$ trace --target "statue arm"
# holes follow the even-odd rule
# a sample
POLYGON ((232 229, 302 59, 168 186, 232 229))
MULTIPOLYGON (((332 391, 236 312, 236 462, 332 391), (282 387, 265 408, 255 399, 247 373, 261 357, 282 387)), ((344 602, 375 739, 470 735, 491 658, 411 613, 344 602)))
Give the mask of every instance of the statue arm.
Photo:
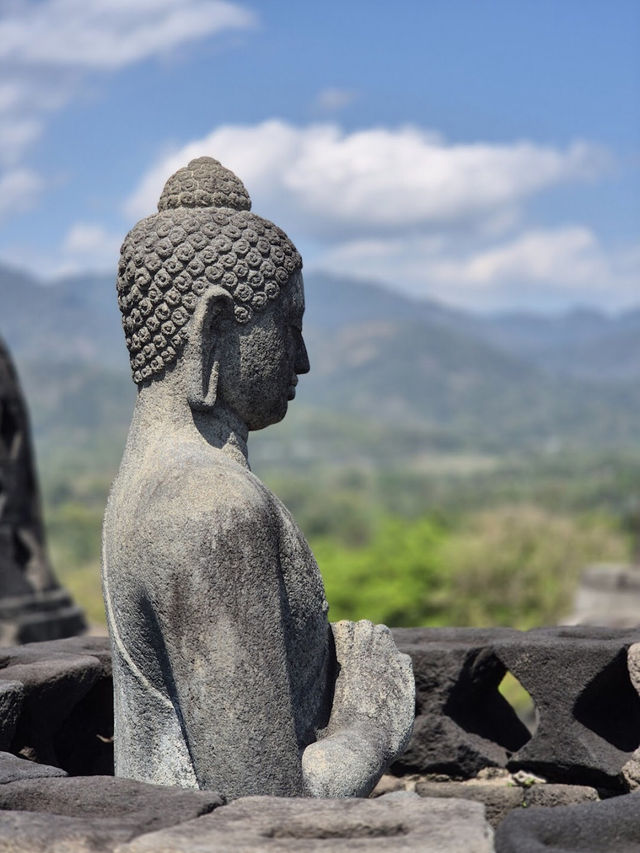
POLYGON ((188 519, 188 536, 183 529, 178 540, 191 543, 187 560, 183 553, 181 570, 172 578, 172 589, 162 610, 170 671, 186 740, 199 786, 233 796, 253 794, 300 795, 304 793, 300 756, 295 731, 285 644, 283 606, 277 537, 268 505, 244 500, 240 494, 236 501, 225 499, 223 511, 206 512, 188 519))

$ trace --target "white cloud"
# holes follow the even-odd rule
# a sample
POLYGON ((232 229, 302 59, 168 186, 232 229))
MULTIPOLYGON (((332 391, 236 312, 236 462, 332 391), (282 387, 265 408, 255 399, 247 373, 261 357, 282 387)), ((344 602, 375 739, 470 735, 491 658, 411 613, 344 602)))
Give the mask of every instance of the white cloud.
POLYGON ((294 223, 299 234, 332 240, 340 237, 394 234, 413 228, 442 228, 472 223, 481 226, 487 219, 512 221, 514 213, 528 197, 564 182, 588 179, 601 173, 606 158, 600 149, 580 141, 563 150, 526 141, 500 145, 484 143, 451 144, 438 135, 413 126, 396 129, 376 128, 344 134, 334 123, 297 127, 277 119, 251 126, 224 126, 166 156, 150 169, 126 203, 126 214, 136 218, 154 211, 165 178, 193 157, 206 154, 216 157, 242 177, 253 199, 256 210, 272 218, 280 217, 286 227, 294 223))
POLYGON ((315 102, 315 107, 320 110, 326 112, 336 112, 345 108, 355 100, 357 96, 356 91, 337 88, 326 88, 318 93, 315 102))
MULTIPOLYGON (((29 148, 45 129, 47 115, 63 107, 73 96, 88 72, 114 70, 171 50, 198 39, 225 31, 246 29, 255 23, 255 15, 238 4, 224 0, 36 0, 17 0, 0 4, 0 166, 14 168, 13 172, 0 173, 0 185, 15 186, 16 180, 24 180, 25 170, 14 171, 18 164, 25 161, 29 148)), ((5 199, 0 199, 0 208, 5 214, 19 209, 5 199)), ((36 192, 30 192, 29 196, 32 202, 36 192)))
POLYGON ((99 223, 79 221, 73 224, 68 230, 58 246, 47 251, 38 246, 12 245, 2 252, 3 262, 32 272, 36 277, 46 280, 56 279, 61 276, 78 274, 86 272, 108 272, 115 274, 123 234, 114 234, 99 223))
POLYGON ((520 281, 560 282, 572 286, 581 286, 604 276, 607 272, 605 261, 595 236, 589 229, 581 226, 571 226, 553 231, 538 230, 524 233, 509 243, 482 251, 467 260, 441 264, 438 269, 439 277, 483 287, 501 282, 520 281))
POLYGON ((0 174, 0 220, 11 214, 28 210, 34 205, 44 187, 44 182, 34 171, 24 168, 15 168, 0 174))
POLYGON ((546 303, 551 307, 563 307, 581 302, 596 303, 605 308, 615 308, 637 303, 640 246, 605 247, 591 230, 577 224, 552 229, 530 229, 504 242, 473 249, 462 246, 449 235, 435 239, 422 236, 351 241, 332 248, 319 259, 320 266, 333 272, 392 282, 402 290, 415 295, 427 295, 448 302, 484 309, 512 305, 542 305, 546 303))
POLYGON ((105 261, 113 266, 117 257, 122 237, 110 233, 100 224, 81 222, 77 222, 70 228, 63 242, 63 253, 67 256, 77 257, 86 261, 97 261, 96 266, 102 266, 105 261))
POLYGON ((61 107, 69 98, 73 90, 74 83, 73 76, 66 72, 50 74, 12 67, 7 69, 0 63, 0 75, 2 79, 0 86, 0 164, 7 166, 24 160, 29 148, 40 136, 44 128, 44 119, 47 114, 61 107))
POLYGON ((600 148, 579 141, 563 149, 529 142, 451 144, 437 134, 413 127, 394 129, 376 128, 349 133, 330 123, 297 127, 278 119, 251 126, 222 126, 161 158, 142 178, 124 206, 131 220, 153 213, 166 178, 195 156, 212 155, 241 176, 254 200, 253 209, 285 227, 306 257, 308 267, 383 281, 409 293, 482 308, 510 304, 543 292, 556 307, 583 300, 609 305, 633 302, 637 297, 637 274, 640 250, 604 247, 593 232, 579 223, 553 229, 525 226, 528 201, 548 189, 596 178, 608 167, 608 158, 600 148))
POLYGON ((256 23, 253 14, 239 5, 223 0, 42 0, 38 3, 30 1, 15 5, 0 20, 0 58, 24 65, 79 66, 90 69, 115 69, 166 51, 193 40, 231 29, 245 29, 256 23))

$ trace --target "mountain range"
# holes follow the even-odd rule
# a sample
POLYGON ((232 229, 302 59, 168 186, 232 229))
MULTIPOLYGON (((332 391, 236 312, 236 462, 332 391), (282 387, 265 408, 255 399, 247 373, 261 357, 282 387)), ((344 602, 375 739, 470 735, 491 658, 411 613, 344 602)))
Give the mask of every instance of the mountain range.
MULTIPOLYGON (((259 455, 268 460, 318 459, 327 454, 342 462, 361 456, 375 461, 418 453, 421 449, 466 450, 496 453, 553 446, 632 446, 640 433, 640 308, 615 315, 584 308, 553 317, 528 313, 476 314, 426 300, 418 301, 371 283, 310 272, 305 278, 306 296, 305 332, 312 365, 311 374, 301 378, 298 397, 286 421, 259 439, 259 455)), ((73 276, 47 285, 24 273, 0 266, 0 334, 8 343, 25 382, 38 440, 50 450, 61 443, 78 446, 112 440, 120 446, 134 400, 112 276, 96 275, 73 276)))

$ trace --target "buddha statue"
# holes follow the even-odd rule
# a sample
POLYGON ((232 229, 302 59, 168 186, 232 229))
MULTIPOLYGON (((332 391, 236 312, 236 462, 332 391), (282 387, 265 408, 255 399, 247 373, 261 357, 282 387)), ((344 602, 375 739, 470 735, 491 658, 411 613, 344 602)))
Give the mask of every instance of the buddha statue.
POLYGON ((137 223, 124 240, 118 272, 118 298, 138 396, 122 461, 106 507, 103 534, 103 588, 113 653, 115 706, 115 775, 153 783, 215 789, 231 797, 253 794, 332 797, 365 796, 407 743, 414 717, 414 684, 410 659, 397 651, 388 629, 368 622, 330 624, 322 580, 310 548, 287 509, 250 470, 247 455, 247 433, 281 421, 309 364, 302 334, 304 299, 301 257, 283 230, 250 212, 250 198, 241 180, 215 160, 202 156, 170 177, 159 200, 158 213, 137 223))

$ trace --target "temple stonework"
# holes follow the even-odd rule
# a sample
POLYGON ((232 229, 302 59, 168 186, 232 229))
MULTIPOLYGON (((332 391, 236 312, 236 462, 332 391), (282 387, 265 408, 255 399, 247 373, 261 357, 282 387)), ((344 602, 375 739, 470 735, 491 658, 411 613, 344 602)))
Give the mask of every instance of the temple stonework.
POLYGON ((86 627, 82 612, 56 580, 47 555, 27 409, 16 371, 5 345, 0 340, 0 646, 69 637, 82 632, 86 627))

